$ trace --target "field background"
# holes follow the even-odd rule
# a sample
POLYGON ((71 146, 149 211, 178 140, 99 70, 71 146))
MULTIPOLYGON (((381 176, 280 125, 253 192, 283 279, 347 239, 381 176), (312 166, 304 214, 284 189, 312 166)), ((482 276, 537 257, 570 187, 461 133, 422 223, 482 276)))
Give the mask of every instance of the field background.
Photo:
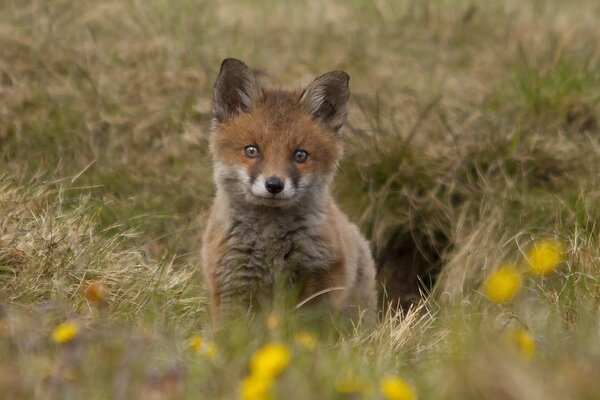
POLYGON ((421 399, 597 399, 600 395, 600 256, 598 230, 600 131, 600 2, 589 0, 426 1, 359 0, 318 2, 150 0, 0 0, 0 392, 3 398, 96 399, 236 399, 252 353, 265 343, 282 342, 294 352, 290 365, 271 390, 277 399, 380 398, 378 380, 393 374, 412 384, 421 399), (341 68, 351 75, 352 105, 345 137, 345 157, 335 183, 336 199, 372 242, 388 297, 400 301, 404 309, 382 307, 382 320, 375 330, 347 328, 335 322, 314 325, 286 311, 215 335, 210 330, 198 262, 199 237, 213 193, 208 142, 211 89, 222 59, 231 56, 245 60, 269 85, 302 86, 322 72, 341 68), (550 278, 525 277, 523 291, 507 305, 488 302, 480 288, 485 277, 504 261, 520 262, 534 241, 553 237, 566 244, 567 258, 550 278), (72 342, 60 345, 51 340, 55 327, 66 320, 77 324, 80 332, 72 342), (514 329, 528 332, 536 346, 527 358, 518 344, 507 339, 514 329), (192 337, 215 342, 217 356, 189 350, 192 337), (293 339, 299 330, 311 332, 318 344, 307 349, 293 339), (103 289, 103 296, 95 296, 89 287, 103 289))

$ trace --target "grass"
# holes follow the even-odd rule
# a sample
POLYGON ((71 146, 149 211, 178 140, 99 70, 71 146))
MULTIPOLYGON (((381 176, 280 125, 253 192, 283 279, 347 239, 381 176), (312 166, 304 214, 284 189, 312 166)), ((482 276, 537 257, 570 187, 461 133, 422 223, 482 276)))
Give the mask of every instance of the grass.
POLYGON ((597 223, 600 79, 600 6, 592 1, 375 1, 309 2, 153 0, 66 1, 0 0, 0 299, 0 389, 6 398, 87 398, 226 399, 238 397, 253 353, 267 343, 280 342, 291 352, 291 362, 272 384, 272 394, 292 399, 323 398, 383 398, 378 385, 385 376, 400 376, 421 398, 590 399, 598 397, 600 273, 597 223), (345 157, 333 186, 339 203, 371 241, 378 262, 383 301, 379 325, 370 331, 323 315, 292 311, 279 303, 271 316, 258 314, 250 323, 236 323, 219 332, 211 331, 198 260, 200 236, 213 193, 208 143, 211 88, 221 60, 229 55, 244 59, 271 85, 302 85, 321 72, 342 68, 350 74, 353 97, 345 140, 345 157), (486 298, 482 284, 503 262, 522 263, 532 244, 544 238, 558 238, 568 250, 564 263, 548 278, 523 274, 523 288, 511 302, 497 305, 486 298), (72 341, 60 345, 51 339, 56 326, 70 320, 80 329, 72 341), (299 331, 309 332, 316 342, 314 349, 294 339, 299 331), (534 342, 529 356, 514 334, 522 331, 534 342), (193 352, 189 341, 201 337, 204 344, 193 352), (89 288, 103 288, 95 298, 89 288))

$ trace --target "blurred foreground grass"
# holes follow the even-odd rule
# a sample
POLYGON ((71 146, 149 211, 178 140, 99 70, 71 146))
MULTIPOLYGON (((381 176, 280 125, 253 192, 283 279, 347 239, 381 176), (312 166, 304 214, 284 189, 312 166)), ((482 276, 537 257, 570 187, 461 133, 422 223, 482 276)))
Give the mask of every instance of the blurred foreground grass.
POLYGON ((154 0, 140 1, 2 0, 0 8, 0 384, 4 398, 235 398, 262 385, 280 398, 411 398, 504 399, 597 398, 600 392, 600 256, 597 221, 598 189, 600 74, 600 3, 592 1, 364 1, 307 2, 154 0), (407 307, 399 314, 383 305, 381 322, 374 331, 356 329, 322 315, 306 315, 276 308, 273 314, 214 333, 209 329, 205 297, 198 271, 199 235, 213 191, 207 147, 211 86, 221 60, 229 55, 244 59, 271 85, 301 85, 326 70, 343 69, 350 73, 353 102, 345 138, 346 154, 334 187, 341 205, 371 238, 387 294, 407 307), (524 273, 525 256, 536 242, 550 238, 565 245, 564 261, 547 277, 524 273), (490 299, 510 299, 498 305, 486 298, 486 280, 505 264, 516 265, 520 290, 490 299), (253 352, 271 343, 280 343, 272 361, 281 364, 277 372, 260 381, 249 363, 253 352))

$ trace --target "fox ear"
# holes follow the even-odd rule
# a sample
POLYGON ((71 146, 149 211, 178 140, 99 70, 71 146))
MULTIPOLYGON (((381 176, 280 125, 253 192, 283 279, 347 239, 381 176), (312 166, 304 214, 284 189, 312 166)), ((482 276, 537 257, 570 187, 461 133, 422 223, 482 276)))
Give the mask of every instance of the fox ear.
POLYGON ((239 60, 232 58, 228 58, 222 61, 220 71, 215 83, 213 93, 212 116, 219 122, 224 122, 244 112, 249 112, 254 104, 263 98, 263 89, 256 75, 246 64, 239 60))
POLYGON ((333 71, 320 76, 307 86, 301 97, 300 102, 315 120, 321 123, 333 131, 339 136, 339 132, 346 120, 348 112, 349 88, 349 78, 348 74, 342 71, 333 71))

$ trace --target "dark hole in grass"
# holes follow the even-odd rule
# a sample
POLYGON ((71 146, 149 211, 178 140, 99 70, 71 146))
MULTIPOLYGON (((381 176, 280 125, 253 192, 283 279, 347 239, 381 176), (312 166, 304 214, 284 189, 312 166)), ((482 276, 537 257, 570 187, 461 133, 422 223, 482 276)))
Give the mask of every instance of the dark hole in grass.
POLYGON ((389 238, 383 249, 379 253, 376 260, 378 272, 379 294, 379 302, 386 310, 389 305, 394 309, 407 309, 414 303, 421 299, 422 295, 430 293, 435 284, 442 265, 442 258, 440 248, 447 245, 448 241, 441 232, 436 232, 433 238, 411 232, 399 227, 389 238))

